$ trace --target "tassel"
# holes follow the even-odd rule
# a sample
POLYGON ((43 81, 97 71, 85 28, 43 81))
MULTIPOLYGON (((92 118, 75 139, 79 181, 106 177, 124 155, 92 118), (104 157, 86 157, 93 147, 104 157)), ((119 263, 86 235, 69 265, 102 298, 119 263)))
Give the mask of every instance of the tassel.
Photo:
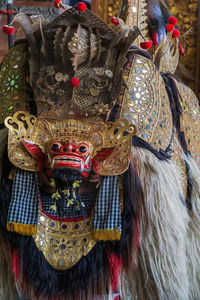
POLYGON ((3 32, 9 35, 14 33, 15 29, 13 26, 5 25, 3 25, 2 28, 3 32))
POLYGON ((168 23, 174 25, 176 25, 178 21, 176 20, 178 19, 173 16, 172 16, 168 18, 168 23))
POLYGON ((70 79, 70 83, 72 87, 78 87, 80 83, 79 79, 76 77, 74 77, 70 79))
POLYGON ((79 2, 76 7, 78 11, 83 12, 87 9, 87 7, 85 3, 83 2, 79 2))
POLYGON ((119 20, 117 18, 113 17, 109 20, 115 25, 119 25, 119 20))
POLYGON ((141 42, 140 45, 141 48, 146 50, 151 48, 152 47, 152 43, 154 42, 151 41, 147 41, 145 42, 141 42))
POLYGON ((9 10, 7 13, 9 14, 7 15, 14 14, 14 10, 9 10))
POLYGON ((165 31, 172 32, 174 29, 174 25, 170 24, 167 24, 165 28, 167 30, 165 31))
POLYGON ((178 38, 180 35, 180 31, 176 29, 173 31, 172 37, 174 38, 178 38))
POLYGON ((3 9, 1 11, 0 9, 0 13, 3 14, 7 14, 7 10, 3 9))

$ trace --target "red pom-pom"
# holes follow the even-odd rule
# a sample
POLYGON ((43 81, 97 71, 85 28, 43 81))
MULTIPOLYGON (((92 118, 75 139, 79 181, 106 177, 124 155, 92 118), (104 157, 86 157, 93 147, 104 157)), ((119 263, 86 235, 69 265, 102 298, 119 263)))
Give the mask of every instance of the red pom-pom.
POLYGON ((78 11, 83 12, 87 9, 87 7, 85 3, 83 2, 79 2, 76 7, 78 11))
POLYGON ((176 23, 178 22, 176 17, 172 16, 168 18, 168 23, 174 25, 178 24, 176 23))
POLYGON ((3 14, 7 14, 7 10, 3 9, 1 11, 0 9, 0 13, 3 14))
POLYGON ((174 38, 178 38, 180 35, 180 31, 176 29, 173 31, 172 37, 174 38))
POLYGON ((171 32, 174 30, 174 25, 170 24, 167 24, 165 28, 166 28, 166 31, 171 32))
POLYGON ((113 17, 110 19, 111 21, 114 25, 118 25, 119 24, 119 20, 117 18, 113 17))
POLYGON ((76 77, 74 77, 70 79, 70 83, 72 87, 78 87, 80 83, 79 79, 76 77))
POLYGON ((141 42, 140 45, 141 48, 146 50, 151 48, 152 46, 152 41, 148 41, 144 42, 141 42))
POLYGON ((54 0, 54 4, 55 8, 59 9, 61 5, 62 1, 63 0, 54 0))
POLYGON ((9 10, 8 13, 9 15, 14 13, 14 10, 9 10))
POLYGON ((12 26, 7 25, 3 25, 2 28, 3 32, 9 35, 9 34, 13 34, 15 30, 16 29, 12 26))

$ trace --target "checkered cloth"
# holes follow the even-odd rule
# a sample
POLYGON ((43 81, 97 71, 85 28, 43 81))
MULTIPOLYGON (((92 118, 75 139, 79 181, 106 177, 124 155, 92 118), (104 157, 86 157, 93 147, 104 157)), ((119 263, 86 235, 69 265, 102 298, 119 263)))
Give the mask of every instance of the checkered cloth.
MULTIPOLYGON (((86 217, 89 216, 94 205, 97 197, 96 193, 87 193, 89 194, 85 194, 79 195, 79 201, 81 201, 84 205, 84 214, 86 217)), ((82 212, 82 210, 78 210, 71 207, 72 206, 67 207, 67 199, 66 201, 61 203, 60 206, 61 211, 62 209, 62 218, 73 218, 71 217, 78 218, 83 217, 82 212)), ((49 208, 55 203, 55 199, 52 198, 51 195, 47 195, 41 194, 42 203, 43 209, 44 212, 56 217, 59 217, 59 216, 58 213, 58 212, 51 209, 49 208)))
MULTIPOLYGON (((8 215, 8 223, 13 223, 33 225, 37 225, 38 218, 39 188, 38 184, 37 173, 16 168, 13 181, 12 200, 10 204, 8 215)), ((97 197, 94 209, 93 221, 94 231, 106 232, 110 231, 114 233, 122 233, 121 222, 120 199, 118 180, 117 176, 108 176, 103 178, 97 197)), ((89 213, 94 205, 95 199, 95 194, 86 194, 81 196, 81 200, 85 203, 86 212, 89 213)), ((44 211, 56 216, 54 211, 50 210, 51 205, 55 204, 51 196, 46 196, 42 196, 43 207, 44 211)), ((70 209, 65 217, 70 218, 74 217, 74 215, 70 215, 70 209)), ((111 238, 115 240, 115 237, 111 238)))
POLYGON ((8 216, 8 222, 13 223, 17 223, 33 225, 37 225, 38 211, 38 201, 39 203, 38 196, 39 190, 38 186, 37 173, 24 170, 16 168, 13 181, 12 198, 9 209, 8 216))
POLYGON ((94 224, 94 230, 102 230, 100 231, 107 230, 113 230, 113 228, 117 232, 121 233, 122 229, 121 221, 120 198, 118 179, 118 177, 116 176, 105 176, 107 177, 103 177, 103 178, 99 191, 96 203, 95 205, 93 222, 94 224))

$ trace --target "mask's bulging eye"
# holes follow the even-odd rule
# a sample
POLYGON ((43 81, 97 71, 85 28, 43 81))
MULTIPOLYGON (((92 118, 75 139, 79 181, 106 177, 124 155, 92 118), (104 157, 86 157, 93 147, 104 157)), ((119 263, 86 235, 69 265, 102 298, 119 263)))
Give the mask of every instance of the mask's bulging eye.
POLYGON ((79 147, 79 151, 81 154, 85 154, 89 151, 88 150, 87 146, 84 145, 80 145, 79 147))
POLYGON ((61 149, 62 145, 60 143, 56 142, 55 142, 51 144, 50 149, 51 151, 56 152, 57 152, 61 149))

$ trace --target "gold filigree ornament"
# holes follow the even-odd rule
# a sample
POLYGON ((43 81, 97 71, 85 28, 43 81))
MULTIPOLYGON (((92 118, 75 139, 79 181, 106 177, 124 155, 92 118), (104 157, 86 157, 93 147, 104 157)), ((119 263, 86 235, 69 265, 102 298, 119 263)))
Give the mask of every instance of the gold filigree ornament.
POLYGON ((126 118, 130 124, 135 124, 137 129, 137 136, 147 142, 154 148, 158 150, 161 148, 164 149, 169 145, 172 133, 172 128, 173 128, 171 112, 169 106, 169 102, 168 97, 163 80, 152 61, 142 56, 131 53, 132 64, 130 69, 124 69, 123 76, 126 88, 123 85, 121 91, 121 96, 120 96, 122 105, 120 114, 120 118, 126 118))
POLYGON ((75 222, 59 221, 51 219, 39 210, 37 230, 37 234, 33 237, 37 246, 38 250, 42 252, 47 261, 54 269, 61 270, 65 270, 70 268, 76 264, 82 257, 87 255, 92 249, 96 243, 92 236, 92 222, 91 218, 87 218, 87 220, 83 220, 75 222))
POLYGON ((6 117, 5 124, 9 130, 8 149, 8 156, 13 165, 22 169, 33 171, 40 171, 43 169, 45 160, 50 159, 48 153, 49 145, 55 141, 59 142, 66 141, 74 141, 86 143, 89 145, 89 155, 91 160, 93 160, 95 170, 98 174, 106 176, 118 175, 123 173, 127 170, 129 163, 132 137, 136 132, 136 126, 133 124, 129 124, 126 119, 120 119, 115 122, 109 122, 105 123, 101 122, 81 121, 71 119, 61 120, 46 119, 38 118, 25 112, 16 112, 13 117, 6 117), (33 148, 35 155, 24 146, 29 145, 28 149, 33 148), (103 153, 103 160, 102 157, 102 151, 103 153))
POLYGON ((28 47, 27 43, 20 43, 12 48, 9 52, 5 57, 3 61, 1 66, 0 77, 0 123, 3 123, 5 118, 8 116, 13 115, 16 111, 29 109, 29 107, 31 100, 31 89, 29 81, 30 81, 30 76, 28 67, 28 47))

